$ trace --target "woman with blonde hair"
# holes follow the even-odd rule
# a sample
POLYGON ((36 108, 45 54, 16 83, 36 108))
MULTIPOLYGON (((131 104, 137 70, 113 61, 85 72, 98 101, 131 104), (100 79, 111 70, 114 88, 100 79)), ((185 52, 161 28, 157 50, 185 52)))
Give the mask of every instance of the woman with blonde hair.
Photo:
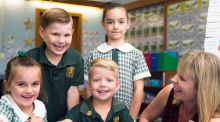
POLYGON ((162 117, 162 122, 187 122, 191 121, 198 122, 220 122, 220 59, 216 56, 210 53, 205 52, 201 51, 194 51, 187 54, 180 61, 178 65, 177 73, 172 79, 172 84, 168 85, 160 91, 156 97, 151 103, 143 112, 140 118, 140 122, 145 122, 152 121, 158 117, 162 117))

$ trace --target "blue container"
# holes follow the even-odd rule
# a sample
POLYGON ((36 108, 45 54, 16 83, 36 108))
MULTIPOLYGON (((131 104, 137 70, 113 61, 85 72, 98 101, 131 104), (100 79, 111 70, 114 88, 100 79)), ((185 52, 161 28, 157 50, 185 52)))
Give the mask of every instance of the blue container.
POLYGON ((150 66, 151 69, 149 70, 158 70, 159 68, 159 52, 154 52, 152 53, 151 54, 151 68, 150 66))

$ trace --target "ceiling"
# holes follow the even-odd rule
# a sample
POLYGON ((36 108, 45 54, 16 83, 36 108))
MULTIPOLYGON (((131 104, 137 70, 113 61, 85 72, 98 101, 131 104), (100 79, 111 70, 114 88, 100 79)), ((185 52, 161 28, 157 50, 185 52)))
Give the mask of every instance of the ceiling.
POLYGON ((104 5, 108 2, 117 2, 123 4, 130 3, 128 2, 139 1, 137 0, 44 0, 47 1, 60 2, 62 3, 75 4, 90 6, 100 7, 104 7, 104 5))

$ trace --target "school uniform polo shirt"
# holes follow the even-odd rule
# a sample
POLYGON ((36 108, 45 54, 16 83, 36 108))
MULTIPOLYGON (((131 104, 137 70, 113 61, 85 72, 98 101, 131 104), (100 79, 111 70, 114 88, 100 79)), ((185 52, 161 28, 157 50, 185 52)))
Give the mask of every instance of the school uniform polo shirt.
POLYGON ((48 114, 48 121, 50 122, 54 122, 59 120, 65 116, 67 112, 67 93, 70 86, 76 86, 80 85, 84 83, 84 77, 83 75, 84 71, 83 66, 84 68, 84 64, 83 60, 80 55, 76 50, 72 49, 68 49, 64 54, 61 60, 58 64, 57 66, 53 65, 47 58, 45 54, 45 49, 46 45, 44 42, 41 47, 30 50, 28 53, 30 55, 40 63, 42 67, 43 77, 43 87, 45 91, 48 98, 49 99, 45 102, 48 114))
MULTIPOLYGON (((130 108, 131 101, 134 93, 134 81, 148 77, 152 76, 151 75, 148 68, 144 57, 142 52, 134 47, 130 44, 128 43, 124 43, 122 46, 118 47, 117 48, 118 52, 118 56, 117 61, 119 68, 119 81, 121 82, 121 86, 114 96, 114 97, 123 102, 127 105, 128 108, 130 108)), ((85 80, 88 80, 88 68, 93 60, 97 59, 98 58, 105 58, 112 59, 113 55, 112 53, 115 48, 113 48, 109 46, 105 43, 103 43, 94 50, 90 52, 85 67, 85 76, 84 74, 85 80)))
POLYGON ((92 103, 93 99, 91 96, 89 99, 90 100, 84 101, 80 104, 76 106, 68 112, 65 118, 67 119, 71 119, 74 122, 133 122, 133 120, 130 115, 129 112, 129 111, 126 106, 123 102, 118 101, 115 99, 112 100, 112 105, 110 111, 109 111, 107 116, 106 121, 102 120, 101 115, 95 111, 95 110, 92 103))

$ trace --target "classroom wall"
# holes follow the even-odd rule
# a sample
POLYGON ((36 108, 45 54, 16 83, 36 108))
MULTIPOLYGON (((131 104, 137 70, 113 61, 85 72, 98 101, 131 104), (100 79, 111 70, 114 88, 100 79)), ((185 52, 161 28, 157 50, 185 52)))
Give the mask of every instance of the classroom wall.
POLYGON ((101 23, 102 9, 94 7, 75 5, 66 4, 51 2, 34 1, 16 0, 0 0, 0 75, 4 74, 5 67, 8 60, 12 57, 16 56, 18 50, 22 50, 27 51, 30 49, 35 47, 34 43, 35 39, 35 8, 45 8, 58 7, 63 8, 69 12, 78 13, 83 15, 83 20, 82 27, 83 25, 82 46, 83 46, 82 51, 82 56, 86 59, 88 52, 98 45, 104 42, 104 37, 105 33, 102 28, 101 23))

